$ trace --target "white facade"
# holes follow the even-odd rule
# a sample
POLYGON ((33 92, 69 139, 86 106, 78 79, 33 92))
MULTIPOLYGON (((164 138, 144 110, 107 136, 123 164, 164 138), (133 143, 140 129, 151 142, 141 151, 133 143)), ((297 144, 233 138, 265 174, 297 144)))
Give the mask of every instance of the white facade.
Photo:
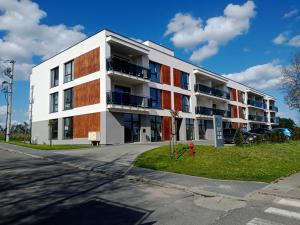
MULTIPOLYGON (((209 71, 179 59, 175 57, 173 51, 150 41, 140 43, 107 30, 104 30, 58 54, 33 68, 29 84, 34 87, 33 97, 34 101, 32 112, 32 137, 39 143, 48 143, 50 132, 48 124, 49 120, 58 119, 57 137, 54 138, 53 143, 88 143, 87 136, 77 135, 81 137, 64 138, 65 126, 63 118, 95 113, 99 113, 99 128, 102 144, 108 144, 123 143, 130 140, 129 129, 124 129, 128 124, 132 127, 133 132, 139 133, 137 138, 134 133, 132 141, 166 140, 164 132, 165 127, 161 123, 160 138, 153 138, 154 131, 151 127, 150 116, 170 117, 169 109, 163 107, 159 109, 151 107, 148 102, 151 97, 150 88, 162 90, 171 92, 171 109, 178 107, 173 93, 189 96, 189 112, 183 112, 179 109, 179 115, 182 119, 178 135, 179 140, 187 140, 187 133, 186 118, 193 119, 193 139, 205 138, 210 140, 213 132, 211 124, 212 114, 221 113, 227 126, 242 126, 248 129, 264 126, 269 128, 277 123, 275 102, 274 98, 256 90, 244 85, 217 75, 209 71), (64 90, 90 82, 100 80, 100 86, 99 91, 100 101, 96 103, 73 108, 69 110, 64 110, 64 90), (100 48, 100 54, 99 58, 100 70, 85 75, 64 84, 64 64, 96 48, 100 48), (109 67, 107 61, 114 56, 119 59, 131 63, 125 66, 130 71, 133 64, 149 69, 149 61, 169 67, 170 85, 165 82, 154 82, 148 78, 109 67), (174 68, 188 74, 188 89, 174 86, 174 68), (143 101, 142 104, 135 105, 120 101, 119 95, 114 99, 115 90, 120 88, 128 91, 133 97, 129 98, 127 94, 122 94, 122 101, 124 96, 132 101, 143 101), (59 66, 59 86, 50 88, 51 79, 50 70, 59 66), (233 88, 243 93, 244 102, 232 100, 226 97, 233 88), (50 95, 58 91, 58 111, 50 113, 50 95), (138 121, 125 121, 123 113, 140 115, 138 121), (254 99, 259 103, 265 101, 265 107, 251 106, 247 100, 254 99), (237 107, 236 117, 227 112, 230 106, 237 107), (195 83, 200 85, 196 91, 195 83), (146 98, 135 98, 134 96, 141 96, 146 98), (201 135, 199 129, 205 129, 201 135), (199 123, 206 124, 200 128, 199 123), (112 102, 107 102, 107 100, 112 98, 112 102), (239 115, 242 111, 244 116, 239 115)), ((133 71, 143 71, 136 73, 141 74, 146 71, 135 66, 133 71)), ((72 122, 77 124, 75 129, 80 129, 77 122, 72 122)))

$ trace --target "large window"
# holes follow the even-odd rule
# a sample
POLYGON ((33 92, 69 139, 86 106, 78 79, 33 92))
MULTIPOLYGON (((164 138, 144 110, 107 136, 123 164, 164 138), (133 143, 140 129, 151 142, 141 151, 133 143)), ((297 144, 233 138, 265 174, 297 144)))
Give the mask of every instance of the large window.
POLYGON ((161 108, 161 90, 153 88, 150 88, 151 105, 152 108, 161 108))
POLYGON ((160 83, 160 73, 161 65, 157 63, 151 61, 149 62, 150 70, 150 79, 151 81, 160 83))
POLYGON ((186 139, 189 140, 193 140, 194 138, 194 120, 192 119, 187 118, 186 121, 186 139))
POLYGON ((199 139, 205 139, 206 137, 207 121, 205 120, 200 119, 199 121, 198 119, 198 125, 199 139))
POLYGON ((183 95, 182 96, 182 111, 185 112, 190 112, 190 111, 189 96, 183 95))
POLYGON ((55 67, 57 68, 52 69, 50 73, 51 75, 51 88, 54 87, 58 86, 59 84, 59 67, 55 67))
POLYGON ((64 110, 68 110, 73 108, 73 89, 72 88, 64 90, 64 110))
POLYGON ((58 92, 50 94, 50 113, 57 112, 58 112, 58 92))
POLYGON ((64 118, 63 121, 63 135, 64 139, 72 139, 73 137, 73 117, 66 117, 68 118, 64 118))
POLYGON ((74 79, 73 76, 73 61, 68 61, 70 62, 65 63, 64 68, 64 81, 65 83, 73 80, 74 79))
POLYGON ((185 72, 181 72, 181 88, 188 90, 189 88, 189 74, 185 72))
POLYGON ((50 131, 49 134, 49 139, 54 140, 58 138, 58 119, 52 119, 54 120, 49 120, 49 127, 50 131))
POLYGON ((159 116, 150 116, 151 132, 151 140, 152 142, 161 141, 162 139, 162 132, 161 117, 159 116))

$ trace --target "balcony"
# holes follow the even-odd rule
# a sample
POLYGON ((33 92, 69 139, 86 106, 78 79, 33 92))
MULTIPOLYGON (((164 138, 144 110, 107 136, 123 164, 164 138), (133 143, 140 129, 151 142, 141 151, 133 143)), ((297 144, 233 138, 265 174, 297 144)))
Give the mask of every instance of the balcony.
POLYGON ((195 109, 196 114, 209 116, 218 115, 222 116, 223 117, 231 117, 231 115, 230 111, 223 110, 219 109, 209 108, 208 107, 196 106, 195 109))
POLYGON ((249 105, 259 108, 264 109, 268 108, 267 107, 266 103, 262 102, 263 101, 259 101, 252 99, 248 99, 248 105, 249 105))
POLYGON ((248 120, 262 122, 268 122, 268 120, 266 116, 252 115, 248 115, 248 120))
POLYGON ((269 108, 269 110, 273 111, 278 112, 278 107, 274 106, 275 105, 270 105, 269 108))
POLYGON ((270 120, 271 123, 274 123, 279 124, 279 117, 271 117, 270 120))
POLYGON ((227 92, 214 88, 203 85, 198 83, 199 84, 195 84, 194 88, 195 92, 198 92, 213 96, 225 99, 230 99, 230 94, 227 92))
POLYGON ((113 92, 107 92, 107 103, 109 106, 109 108, 123 109, 128 110, 132 109, 133 106, 134 108, 134 110, 148 110, 148 109, 150 105, 150 98, 140 96, 132 95, 128 93, 126 93, 111 91, 113 92))
POLYGON ((131 79, 134 81, 140 81, 145 82, 149 81, 150 77, 150 70, 141 66, 131 63, 126 60, 121 59, 116 57, 112 57, 112 58, 107 59, 107 70, 109 75, 111 74, 118 75, 118 80, 123 79, 122 82, 126 77, 131 79))

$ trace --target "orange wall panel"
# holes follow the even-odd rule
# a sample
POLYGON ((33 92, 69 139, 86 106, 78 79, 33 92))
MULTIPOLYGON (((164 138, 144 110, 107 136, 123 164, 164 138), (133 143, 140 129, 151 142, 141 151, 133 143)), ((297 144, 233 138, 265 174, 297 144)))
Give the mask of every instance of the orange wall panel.
POLYGON ((231 89, 230 98, 230 100, 235 101, 237 101, 237 93, 236 95, 237 90, 235 89, 231 89))
POLYGON ((181 94, 174 92, 174 109, 178 111, 182 111, 182 94, 181 94))
POLYGON ((162 125, 163 133, 163 140, 170 140, 171 130, 171 125, 172 121, 171 117, 163 117, 162 125))
POLYGON ((232 119, 233 118, 238 118, 238 107, 234 105, 232 105, 231 110, 232 119))
POLYGON ((173 85, 177 87, 181 87, 181 71, 177 69, 173 68, 173 85))
POLYGON ((73 138, 87 138, 88 136, 88 132, 92 131, 96 131, 100 132, 100 112, 96 113, 92 113, 90 114, 78 115, 73 117, 73 138))
POLYGON ((75 108, 78 107, 100 103, 100 79, 98 79, 96 80, 81 84, 81 85, 74 86, 73 91, 73 104, 75 108))
POLYGON ((171 109, 171 93, 170 91, 162 90, 162 109, 171 109))
POLYGON ((100 48, 96 48, 74 59, 74 77, 75 79, 92 73, 96 72, 100 70, 100 48))
POLYGON ((161 83, 171 85, 170 69, 170 67, 162 64, 161 67, 161 83))
POLYGON ((244 118, 243 107, 238 107, 239 114, 239 118, 245 119, 244 118))

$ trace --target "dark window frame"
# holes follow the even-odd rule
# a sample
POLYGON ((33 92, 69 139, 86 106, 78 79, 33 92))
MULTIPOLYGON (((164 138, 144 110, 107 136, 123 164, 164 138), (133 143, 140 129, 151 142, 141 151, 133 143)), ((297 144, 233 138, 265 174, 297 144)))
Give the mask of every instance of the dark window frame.
POLYGON ((52 126, 51 124, 51 130, 49 126, 49 141, 50 139, 53 140, 57 140, 58 138, 58 119, 52 119, 50 120, 49 121, 49 125, 51 122, 52 126), (54 134, 56 135, 53 135, 54 134))
POLYGON ((56 87, 59 86, 59 66, 56 67, 50 70, 50 88, 56 87))
POLYGON ((149 61, 150 75, 150 81, 157 83, 161 83, 161 64, 158 63, 153 61, 149 61), (152 66, 153 66, 156 71, 152 71, 152 66))
POLYGON ((71 60, 69 61, 65 63, 64 64, 64 83, 70 82, 74 80, 74 60, 71 60), (71 73, 67 73, 67 69, 66 68, 68 64, 70 64, 71 62, 71 73), (70 79, 67 79, 67 77, 70 77, 70 79))
POLYGON ((157 142, 162 141, 163 136, 162 131, 163 133, 162 124, 162 117, 160 116, 150 115, 150 120, 151 136, 151 142, 157 142), (152 135, 154 132, 154 136, 152 135))
POLYGON ((189 73, 181 71, 181 78, 180 76, 181 80, 180 79, 181 83, 181 88, 187 90, 189 90, 189 82, 190 84, 189 80, 190 76, 189 73), (184 78, 187 78, 185 82, 184 78))
POLYGON ((190 96, 186 95, 182 95, 182 112, 190 112, 190 96), (187 98, 187 105, 183 103, 185 102, 184 99, 187 98))
POLYGON ((68 110, 73 109, 73 88, 67 88, 69 89, 65 89, 64 92, 64 110, 68 110), (66 100, 68 100, 67 97, 66 92, 67 94, 70 90, 71 92, 71 96, 69 102, 66 100), (68 103, 70 106, 67 107, 68 103))
POLYGON ((59 96, 58 92, 53 92, 55 93, 51 93, 50 96, 50 113, 54 113, 58 112, 59 96), (56 100, 55 101, 54 96, 56 96, 56 100))
POLYGON ((186 140, 193 140, 195 139, 194 124, 194 119, 188 118, 186 118, 186 140), (190 133, 191 132, 193 133, 190 133))
POLYGON ((63 119, 63 139, 73 139, 73 117, 66 117, 64 118, 63 119), (67 130, 66 129, 66 122, 67 120, 71 120, 67 123, 69 123, 68 126, 69 126, 67 130), (67 132, 69 132, 69 134, 67 137, 67 132))
POLYGON ((150 94, 151 104, 151 108, 161 109, 162 107, 162 100, 161 102, 162 95, 162 91, 160 89, 154 88, 150 88, 150 94), (155 96, 152 96, 153 91, 155 91, 154 94, 155 92, 155 96), (154 102, 155 104, 152 103, 154 102))

